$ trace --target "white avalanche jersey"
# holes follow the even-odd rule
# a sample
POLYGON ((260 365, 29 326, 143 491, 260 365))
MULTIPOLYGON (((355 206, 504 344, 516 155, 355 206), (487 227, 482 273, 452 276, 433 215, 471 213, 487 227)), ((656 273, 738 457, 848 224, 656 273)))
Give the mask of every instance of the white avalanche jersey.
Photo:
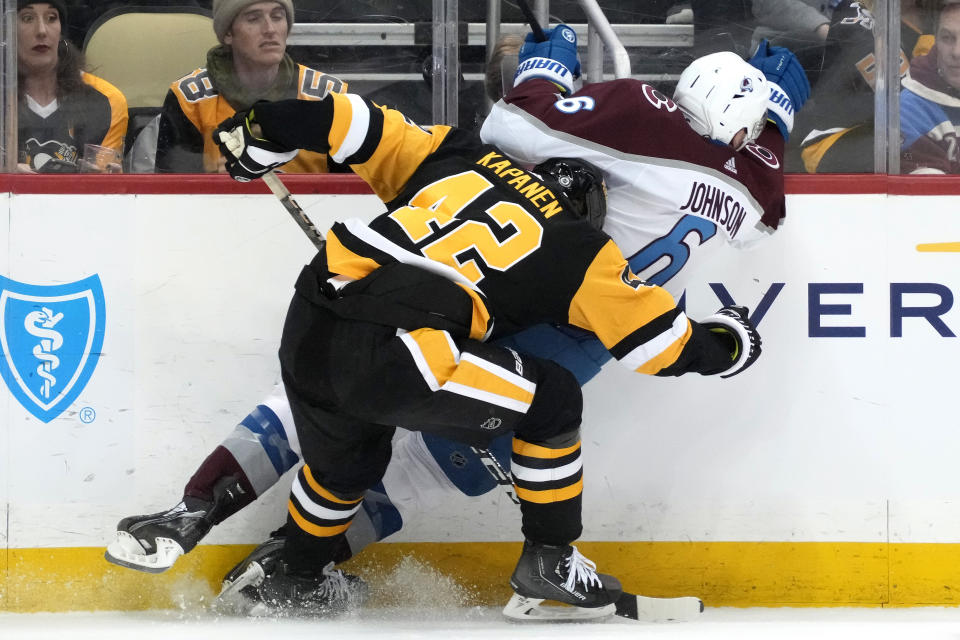
POLYGON ((665 287, 677 298, 683 291, 694 260, 702 261, 726 244, 740 248, 752 246, 775 231, 785 214, 782 157, 784 142, 776 127, 769 123, 757 142, 739 152, 706 140, 690 128, 675 103, 651 86, 630 78, 588 85, 566 99, 560 99, 553 84, 543 80, 530 80, 519 85, 493 107, 481 130, 482 139, 501 148, 509 157, 533 165, 552 157, 572 157, 589 161, 604 172, 608 189, 608 210, 604 228, 630 262, 631 271, 646 281, 665 287))

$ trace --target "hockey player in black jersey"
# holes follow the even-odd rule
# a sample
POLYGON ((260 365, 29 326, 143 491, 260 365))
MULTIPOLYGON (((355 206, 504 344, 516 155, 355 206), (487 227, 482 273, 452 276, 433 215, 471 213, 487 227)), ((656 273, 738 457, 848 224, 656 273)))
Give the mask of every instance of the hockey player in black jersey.
POLYGON ((515 590, 514 609, 544 597, 580 606, 594 616, 610 613, 619 594, 617 579, 597 573, 571 544, 581 533, 580 390, 573 376, 554 363, 492 346, 484 341, 542 322, 569 323, 595 333, 620 363, 645 374, 678 375, 688 372, 733 375, 759 356, 759 338, 741 310, 726 309, 702 323, 689 321, 666 291, 635 278, 615 243, 590 224, 558 183, 521 167, 471 133, 444 126, 418 127, 393 110, 380 108, 355 95, 342 95, 311 104, 287 102, 259 105, 223 124, 219 130, 230 174, 241 181, 257 178, 302 148, 325 151, 369 182, 389 210, 369 224, 350 219, 333 225, 325 249, 301 275, 288 314, 281 346, 281 367, 306 462, 295 480, 289 505, 288 536, 280 564, 263 583, 313 579, 319 587, 366 490, 379 480, 389 458, 393 425, 440 434, 481 447, 501 433, 514 432, 512 463, 527 543, 511 583, 515 590), (550 573, 529 572, 550 559, 550 573))
MULTIPOLYGON (((740 125, 750 132, 764 119, 762 84, 744 87, 743 78, 753 74, 740 58, 714 62, 711 55, 692 63, 683 76, 711 75, 709 84, 696 83, 697 92, 676 93, 679 107, 692 119, 688 128, 671 101, 639 82, 625 80, 586 86, 577 100, 591 101, 598 127, 568 108, 572 100, 565 101, 562 119, 551 118, 556 89, 541 92, 542 79, 522 82, 513 102, 529 113, 532 126, 524 126, 518 117, 482 131, 532 165, 553 154, 588 157, 602 167, 612 185, 609 221, 618 245, 632 252, 654 241, 662 219, 668 231, 683 214, 670 209, 668 199, 656 195, 671 185, 680 197, 687 193, 676 177, 690 175, 692 180, 707 180, 712 172, 695 173, 716 163, 717 171, 735 162, 728 147, 740 125), (635 126, 616 132, 600 123, 620 122, 625 115, 663 133, 660 138, 683 139, 683 144, 657 145, 656 139, 630 135, 635 126), (647 155, 689 153, 668 166, 644 161, 647 155), (631 155, 619 157, 617 151, 596 144, 607 141, 631 155), (633 180, 634 175, 649 175, 653 170, 664 174, 655 179, 633 180), (696 119, 696 132, 721 144, 698 140, 690 128, 696 119), (561 138, 552 136, 552 127, 565 132, 561 138), (739 105, 731 118, 729 99, 739 105)), ((117 527, 117 541, 109 546, 105 557, 112 562, 144 571, 159 572, 168 568, 182 552, 189 552, 213 525, 244 507, 299 461, 290 407, 282 384, 258 406, 204 462, 187 485, 183 504, 167 512, 126 518, 117 527)), ((413 513, 426 511, 440 493, 457 490, 468 495, 480 495, 496 486, 469 448, 428 433, 406 433, 395 438, 391 467, 404 469, 385 478, 364 502, 337 560, 345 559, 373 541, 394 533, 413 513), (465 466, 448 463, 455 455, 466 462, 465 466)), ((737 182, 727 179, 724 190, 740 190, 751 217, 736 236, 705 233, 696 255, 704 255, 704 245, 746 244, 746 230, 762 238, 772 232, 783 213, 782 166, 777 162, 783 143, 776 124, 766 136, 737 155, 737 182)), ((594 376, 609 355, 591 334, 574 329, 540 325, 495 342, 518 351, 552 358, 574 373, 581 385, 594 376)), ((254 604, 261 595, 245 586, 275 566, 283 538, 271 538, 226 577, 224 595, 249 594, 254 604)), ((625 597, 618 604, 618 614, 624 616, 649 620, 687 618, 694 613, 695 598, 666 599, 625 597)), ((647 268, 657 257, 643 250, 629 259, 630 269, 678 294, 683 291, 687 270, 675 258, 663 272, 647 268)), ((765 72, 768 81, 784 84, 779 78, 799 66, 782 48, 749 64, 774 69, 774 75, 765 72)), ((505 465, 509 464, 510 436, 496 439, 491 453, 505 465)), ((800 106, 803 96, 802 85, 784 85, 800 106)), ((568 50, 576 51, 575 38, 568 50)))

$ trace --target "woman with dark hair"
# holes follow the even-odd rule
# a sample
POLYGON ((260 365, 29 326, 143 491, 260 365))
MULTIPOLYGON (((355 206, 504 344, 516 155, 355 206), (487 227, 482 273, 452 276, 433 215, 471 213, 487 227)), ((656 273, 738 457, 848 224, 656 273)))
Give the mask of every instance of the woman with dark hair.
POLYGON ((65 3, 61 0, 42 2, 19 0, 17 21, 18 71, 18 173, 77 172, 83 159, 85 145, 90 144, 108 148, 122 154, 128 119, 126 99, 117 88, 102 79, 85 72, 83 54, 61 36, 66 20, 65 3))

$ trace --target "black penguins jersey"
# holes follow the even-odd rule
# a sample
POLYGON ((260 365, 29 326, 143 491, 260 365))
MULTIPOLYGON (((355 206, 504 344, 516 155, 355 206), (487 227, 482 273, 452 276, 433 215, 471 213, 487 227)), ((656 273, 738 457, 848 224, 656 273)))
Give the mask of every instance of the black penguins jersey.
POLYGON ((286 147, 328 152, 335 161, 347 164, 372 186, 389 210, 367 224, 355 218, 336 223, 327 234, 326 257, 329 271, 350 280, 361 279, 385 264, 400 262, 440 274, 458 284, 469 294, 474 306, 470 337, 477 339, 506 334, 541 322, 568 323, 593 332, 620 362, 634 370, 649 373, 702 370, 685 364, 704 345, 688 344, 712 339, 694 328, 668 292, 636 278, 613 240, 568 210, 555 187, 506 158, 497 148, 482 143, 475 134, 445 126, 419 127, 394 110, 380 107, 352 94, 332 94, 320 102, 298 103, 287 101, 256 106, 254 119, 262 126, 265 137, 286 147), (289 122, 304 123, 302 128, 290 130, 289 122))
POLYGON ((31 104, 24 98, 18 111, 18 133, 19 139, 18 162, 28 164, 33 170, 43 170, 43 166, 50 160, 58 160, 73 166, 82 157, 86 143, 112 148, 122 154, 128 121, 128 113, 126 99, 117 88, 102 79, 87 73, 82 73, 83 86, 77 91, 59 99, 56 103, 47 107, 31 104))

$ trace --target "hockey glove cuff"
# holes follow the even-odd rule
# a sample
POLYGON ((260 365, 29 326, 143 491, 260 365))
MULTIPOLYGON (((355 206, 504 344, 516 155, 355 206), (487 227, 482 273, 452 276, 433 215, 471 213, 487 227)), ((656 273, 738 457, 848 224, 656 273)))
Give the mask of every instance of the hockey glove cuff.
POLYGON ((563 94, 573 93, 573 81, 580 77, 580 64, 577 54, 577 35, 568 25, 560 24, 554 28, 545 31, 548 40, 536 42, 532 33, 528 33, 518 55, 518 67, 514 77, 514 86, 534 78, 541 78, 549 80, 559 87, 563 94))
POLYGON ((789 96, 780 86, 773 82, 770 82, 770 96, 767 108, 767 118, 777 126, 785 141, 789 141, 789 135, 793 128, 795 110, 794 105, 789 96))
POLYGON ((226 169, 233 179, 242 182, 248 182, 261 177, 269 171, 290 161, 297 155, 298 149, 290 150, 263 138, 260 128, 256 121, 254 107, 247 111, 241 111, 223 122, 213 131, 213 139, 218 145, 226 160, 226 169))
POLYGON ((727 345, 731 355, 731 366, 722 372, 721 378, 728 378, 741 372, 751 365, 759 358, 761 351, 761 339, 759 334, 748 318, 749 311, 746 307, 730 305, 722 308, 715 314, 704 319, 701 323, 704 327, 727 345))

